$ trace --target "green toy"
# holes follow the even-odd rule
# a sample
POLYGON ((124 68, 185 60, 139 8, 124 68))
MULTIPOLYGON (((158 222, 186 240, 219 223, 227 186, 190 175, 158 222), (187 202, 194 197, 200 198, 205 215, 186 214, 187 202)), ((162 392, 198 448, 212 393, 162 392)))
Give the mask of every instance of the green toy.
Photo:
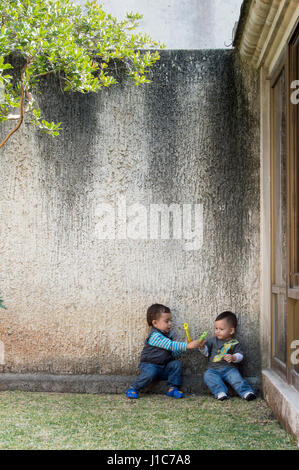
POLYGON ((199 338, 199 342, 203 341, 207 335, 208 334, 207 331, 204 331, 199 338))
POLYGON ((219 353, 213 357, 213 362, 220 362, 222 359, 228 352, 231 347, 239 343, 238 340, 234 339, 231 339, 231 340, 225 343, 224 344, 217 352, 219 353))

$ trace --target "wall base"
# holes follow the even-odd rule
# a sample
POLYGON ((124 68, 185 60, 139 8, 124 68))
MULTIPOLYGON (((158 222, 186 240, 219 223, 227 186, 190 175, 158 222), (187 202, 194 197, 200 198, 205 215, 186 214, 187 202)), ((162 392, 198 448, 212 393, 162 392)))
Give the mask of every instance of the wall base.
POLYGON ((282 380, 276 373, 268 369, 262 371, 263 394, 265 399, 271 408, 275 417, 279 420, 282 425, 290 434, 294 435, 299 447, 299 395, 297 391, 282 380))
MULTIPOLYGON (((88 393, 92 394, 109 393, 115 394, 124 392, 129 385, 135 380, 135 376, 96 375, 65 375, 43 374, 22 374, 2 373, 0 376, 0 391, 11 391, 15 390, 38 392, 73 393, 88 393)), ((183 378, 183 384, 182 389, 187 393, 209 394, 207 387, 203 383, 202 376, 186 375, 183 378)), ((165 381, 160 381, 148 387, 145 391, 149 391, 152 393, 165 393, 166 385, 165 381)), ((258 377, 250 377, 246 378, 258 394, 260 393, 260 381, 258 377)))

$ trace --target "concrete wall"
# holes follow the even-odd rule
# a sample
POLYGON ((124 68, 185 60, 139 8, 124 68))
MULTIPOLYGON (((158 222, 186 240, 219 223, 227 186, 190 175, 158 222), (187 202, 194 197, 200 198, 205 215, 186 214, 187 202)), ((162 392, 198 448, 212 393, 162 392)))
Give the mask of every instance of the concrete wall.
MULTIPOLYGON (((232 41, 232 31, 237 20, 238 22, 242 0, 138 0, 103 0, 101 2, 105 11, 112 14, 118 18, 124 17, 126 12, 134 11, 143 14, 143 18, 140 22, 138 30, 147 33, 155 39, 165 42, 167 49, 195 49, 230 48, 232 41)), ((74 2, 83 5, 87 2, 84 0, 74 0, 74 2)))
MULTIPOLYGON (((193 337, 206 329, 212 334, 215 315, 227 308, 236 311, 240 321, 239 335, 246 351, 245 376, 259 375, 259 126, 258 75, 240 65, 234 51, 210 50, 206 51, 163 51, 159 62, 151 73, 152 84, 138 88, 124 78, 119 85, 95 95, 63 94, 54 79, 45 78, 42 85, 45 94, 42 105, 47 118, 63 122, 64 131, 56 138, 45 135, 25 124, 1 151, 0 183, 1 237, 0 289, 9 310, 0 312, 0 338, 4 345, 2 372, 40 372, 68 374, 135 374, 142 345, 147 332, 145 317, 147 306, 156 301, 172 308, 177 339, 184 340, 183 322, 188 322, 193 337), (184 239, 157 240, 128 238, 107 240, 99 239, 100 216, 99 208, 103 202, 116 207, 119 199, 128 205, 142 204, 148 214, 151 204, 190 204, 195 211, 196 204, 203 204, 203 242, 201 248, 188 250, 184 239)), ((184 359, 186 373, 199 374, 205 369, 205 361, 196 353, 186 353, 184 359)), ((132 228, 138 228, 136 218, 132 213, 128 215, 132 228)), ((10 126, 6 122, 1 128, 2 137, 10 126)))

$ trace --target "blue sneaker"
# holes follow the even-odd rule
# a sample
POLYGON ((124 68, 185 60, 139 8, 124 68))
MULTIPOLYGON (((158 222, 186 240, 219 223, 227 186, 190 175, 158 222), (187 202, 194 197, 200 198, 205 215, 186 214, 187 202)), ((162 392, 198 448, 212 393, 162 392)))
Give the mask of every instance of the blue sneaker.
POLYGON ((184 398, 184 394, 183 392, 178 390, 177 387, 170 387, 172 390, 169 389, 166 393, 166 395, 172 397, 176 399, 183 398, 184 398))
POLYGON ((128 398, 138 399, 138 392, 135 390, 131 388, 129 388, 125 393, 128 398))

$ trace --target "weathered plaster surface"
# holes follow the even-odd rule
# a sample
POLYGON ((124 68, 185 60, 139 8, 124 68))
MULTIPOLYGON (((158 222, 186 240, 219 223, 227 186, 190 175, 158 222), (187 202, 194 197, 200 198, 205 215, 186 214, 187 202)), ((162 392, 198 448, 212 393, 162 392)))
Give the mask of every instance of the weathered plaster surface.
MULTIPOLYGON (((162 41, 166 46, 167 49, 212 49, 232 47, 232 33, 235 22, 237 22, 239 17, 242 0, 169 0, 165 1, 157 0, 104 0, 100 2, 103 6, 104 11, 113 15, 119 19, 124 18, 127 12, 138 12, 144 16, 139 23, 138 31, 149 34, 153 39, 162 41)), ((82 6, 87 2, 84 0, 72 0, 82 6)))
MULTIPOLYGON (((188 322, 193 337, 206 329, 212 334, 215 315, 226 309, 237 311, 240 323, 239 334, 246 352, 244 372, 247 376, 259 375, 259 108, 257 74, 239 63, 234 51, 207 50, 203 51, 163 51, 159 62, 151 74, 152 83, 141 89, 123 79, 119 85, 95 95, 63 94, 53 79, 45 79, 42 86, 46 94, 42 106, 48 118, 63 122, 64 131, 56 138, 41 134, 26 124, 1 151, 0 185, 1 243, 0 289, 9 310, 0 312, 0 337, 5 349, 5 365, 1 366, 3 372, 42 372, 60 374, 136 374, 141 347, 147 332, 145 309, 155 301, 171 306, 177 339, 184 340, 183 322, 188 322), (193 251, 184 250, 184 240, 100 240, 97 235, 97 209, 102 202, 116 204, 119 196, 126 196, 127 206, 138 202, 148 209, 151 203, 204 204, 203 248, 193 251)), ((205 369, 205 362, 196 351, 184 356, 186 374, 198 374, 205 369)), ((9 128, 6 124, 1 127, 1 136, 9 128)))

